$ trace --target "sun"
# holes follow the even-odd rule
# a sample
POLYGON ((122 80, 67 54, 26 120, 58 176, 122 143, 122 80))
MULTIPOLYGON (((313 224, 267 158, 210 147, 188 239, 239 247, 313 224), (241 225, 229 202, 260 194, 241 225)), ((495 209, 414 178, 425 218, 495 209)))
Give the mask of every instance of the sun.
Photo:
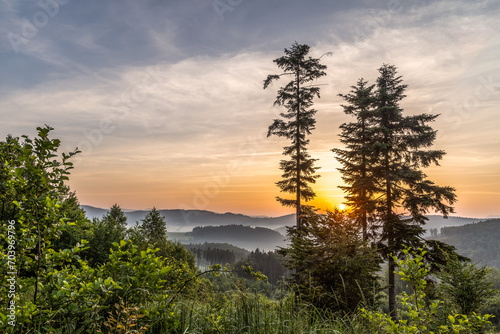
POLYGON ((339 204, 339 208, 342 212, 346 207, 345 204, 339 204))

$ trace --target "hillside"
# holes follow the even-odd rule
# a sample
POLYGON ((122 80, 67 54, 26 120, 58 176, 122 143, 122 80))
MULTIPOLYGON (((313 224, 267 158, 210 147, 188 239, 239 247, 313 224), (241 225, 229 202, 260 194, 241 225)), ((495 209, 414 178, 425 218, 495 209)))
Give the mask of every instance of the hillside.
POLYGON ((192 237, 192 243, 202 243, 206 242, 211 243, 229 243, 235 246, 249 250, 254 250, 258 248, 262 250, 273 250, 280 246, 286 246, 286 241, 283 235, 270 229, 261 227, 254 227, 239 225, 227 225, 225 226, 217 226, 195 227, 192 232, 185 234, 192 237))
POLYGON ((500 269, 500 219, 492 219, 472 224, 453 227, 443 227, 437 239, 455 246, 461 255, 471 258, 474 262, 478 262, 482 265, 492 266, 500 269))
MULTIPOLYGON (((258 227, 266 227, 275 230, 286 236, 286 226, 295 226, 295 215, 293 214, 276 217, 255 217, 227 212, 222 214, 204 210, 194 210, 166 209, 164 210, 159 210, 161 215, 164 216, 167 222, 167 228, 169 232, 190 232, 194 227, 201 226, 240 225, 258 227)), ((425 230, 435 229, 439 230, 444 227, 449 226, 460 226, 477 222, 482 220, 477 218, 468 218, 451 216, 446 219, 438 215, 428 215, 429 220, 425 226, 425 230)), ((135 222, 143 219, 149 210, 124 210, 127 217, 129 226, 133 226, 135 222)), ((100 218, 109 210, 85 205, 81 205, 82 208, 90 219, 95 218, 100 218)))
POLYGON ((205 243, 201 244, 184 244, 185 248, 195 255, 198 268, 207 269, 207 266, 215 264, 219 264, 224 265, 228 263, 232 265, 238 261, 246 258, 250 255, 250 251, 232 245, 227 243, 205 243))
MULTIPOLYGON (((442 227, 455 226, 460 226, 477 222, 481 221, 481 219, 475 218, 470 218, 451 216, 447 218, 443 218, 442 216, 438 215, 428 215, 427 218, 429 219, 424 226, 426 232, 424 236, 431 236, 430 230, 435 228, 438 232, 442 227)), ((285 225, 280 227, 274 229, 274 230, 286 236, 287 230, 285 225)), ((293 226, 292 224, 287 226, 293 226)))
MULTIPOLYGON (((228 213, 221 214, 203 210, 189 210, 174 209, 170 210, 159 210, 160 214, 165 217, 167 224, 167 230, 170 232, 187 232, 198 226, 242 225, 248 226, 276 228, 288 225, 291 226, 295 224, 295 215, 292 214, 278 217, 253 217, 240 214, 228 213)), ((128 221, 129 226, 133 226, 135 222, 143 219, 149 210, 138 210, 136 211, 125 211, 128 221)), ((90 219, 102 217, 108 210, 85 205, 81 205, 82 209, 84 209, 90 219)))
POLYGON ((199 250, 206 251, 210 249, 217 249, 234 253, 236 260, 247 257, 251 253, 247 250, 228 243, 190 243, 183 246, 188 250, 199 249, 199 250))
POLYGON ((443 216, 439 215, 428 215, 427 218, 429 219, 426 223, 424 227, 426 230, 426 235, 430 235, 429 230, 432 229, 437 229, 439 233, 442 228, 452 226, 461 226, 478 222, 482 220, 478 218, 471 218, 451 216, 447 218, 443 218, 443 216))

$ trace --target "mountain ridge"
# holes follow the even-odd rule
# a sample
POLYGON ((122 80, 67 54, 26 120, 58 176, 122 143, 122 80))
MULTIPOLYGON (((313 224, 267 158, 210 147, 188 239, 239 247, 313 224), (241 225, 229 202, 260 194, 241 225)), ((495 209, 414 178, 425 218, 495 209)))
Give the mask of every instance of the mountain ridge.
MULTIPOLYGON (((276 230, 285 235, 286 235, 286 230, 285 226, 295 226, 295 214, 290 214, 276 217, 250 216, 232 212, 218 213, 206 210, 160 209, 159 213, 166 218, 168 232, 187 232, 198 226, 243 225, 257 227, 265 227, 276 230)), ((429 229, 437 229, 439 233, 441 228, 451 226, 460 226, 486 220, 488 218, 475 218, 452 216, 445 218, 439 215, 427 215, 429 219, 424 227, 427 231, 426 235, 429 235, 429 229)), ((143 219, 149 210, 124 210, 123 210, 127 218, 129 226, 133 226, 135 222, 143 219)), ((90 219, 95 218, 101 218, 109 210, 86 205, 80 205, 90 219)))
POLYGON ((500 237, 500 218, 481 221, 473 224, 468 224, 461 226, 451 226, 442 228, 440 233, 435 239, 456 246, 458 253, 469 258, 480 265, 492 266, 500 269, 500 244, 498 241, 500 237))
MULTIPOLYGON (((291 214, 275 217, 254 217, 230 212, 222 213, 217 213, 205 210, 163 209, 159 210, 161 216, 165 217, 167 224, 167 229, 172 232, 179 231, 188 231, 197 226, 232 225, 243 225, 257 227, 263 227, 278 228, 284 226, 291 226, 295 224, 295 215, 291 214)), ((133 226, 135 222, 143 219, 150 210, 123 210, 128 222, 128 226, 133 226)), ((96 218, 101 218, 109 210, 86 205, 79 206, 85 211, 89 219, 96 218)))

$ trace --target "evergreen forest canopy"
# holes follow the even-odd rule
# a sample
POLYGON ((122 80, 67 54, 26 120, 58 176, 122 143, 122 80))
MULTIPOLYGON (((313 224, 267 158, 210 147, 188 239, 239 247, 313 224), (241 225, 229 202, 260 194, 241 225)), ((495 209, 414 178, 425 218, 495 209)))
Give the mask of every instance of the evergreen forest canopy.
MULTIPOLYGON (((1 228, 0 241, 3 283, 0 287, 0 328, 7 333, 241 333, 308 333, 312 332, 379 333, 484 333, 490 330, 491 318, 486 310, 497 310, 500 303, 486 267, 478 268, 443 241, 423 239, 425 214, 432 210, 448 216, 456 199, 453 187, 435 185, 423 172, 424 168, 438 163, 446 152, 431 149, 437 133, 429 124, 438 116, 426 114, 405 116, 401 104, 407 88, 395 66, 383 64, 374 85, 360 78, 348 94, 342 94, 344 112, 353 117, 353 122, 340 125, 340 139, 345 148, 332 150, 339 162, 349 210, 320 213, 306 202, 316 197, 312 187, 319 175, 307 150, 315 123, 314 99, 320 97, 320 90, 314 81, 328 74, 320 58, 309 57, 310 46, 295 43, 274 61, 282 73, 269 75, 264 81, 264 89, 285 77, 292 79, 278 90, 275 105, 286 110, 269 127, 268 135, 276 135, 290 141, 282 153, 289 158, 281 161, 282 177, 276 186, 294 198, 277 197, 280 204, 296 208, 296 226, 288 230, 289 245, 274 252, 256 251, 239 258, 206 245, 187 248, 166 238, 167 222, 155 207, 131 229, 120 206, 115 205, 101 218, 88 220, 75 195, 66 184, 73 166, 71 160, 79 151, 60 153, 61 141, 50 137, 51 126, 40 127, 36 138, 8 136, 0 145, 1 228), (201 257, 208 266, 203 271, 195 264, 201 257), (383 278, 379 275, 383 262, 389 268, 383 278)), ((193 230, 193 236, 203 230, 217 234, 217 227, 193 230)))
POLYGON ((271 250, 277 247, 274 245, 282 246, 286 245, 285 239, 281 233, 262 227, 257 227, 253 228, 248 226, 238 225, 215 226, 196 227, 189 233, 186 234, 193 238, 192 242, 196 243, 201 241, 208 242, 224 242, 234 244, 246 249, 255 249, 257 248, 270 250, 269 245, 275 246, 271 250))
POLYGON ((435 236, 437 239, 452 245, 458 249, 461 254, 471 259, 475 262, 479 263, 500 269, 500 243, 497 241, 500 240, 500 219, 491 219, 479 223, 453 227, 443 227, 440 234, 435 236))

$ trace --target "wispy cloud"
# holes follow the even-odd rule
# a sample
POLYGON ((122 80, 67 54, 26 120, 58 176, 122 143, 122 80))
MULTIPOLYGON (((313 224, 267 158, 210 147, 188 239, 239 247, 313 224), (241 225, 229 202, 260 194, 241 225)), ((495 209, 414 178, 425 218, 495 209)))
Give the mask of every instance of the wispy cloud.
MULTIPOLYGON (((24 134, 45 123, 52 125, 68 149, 78 146, 84 151, 74 175, 74 185, 88 204, 114 203, 123 192, 132 204, 135 192, 142 194, 134 207, 167 204, 171 207, 192 203, 194 190, 209 184, 217 172, 239 163, 238 171, 231 174, 231 180, 210 203, 220 209, 226 201, 235 203, 235 191, 246 199, 245 191, 260 185, 263 197, 273 203, 264 205, 270 213, 281 209, 272 200, 277 191, 273 184, 279 177, 278 162, 284 142, 278 138, 265 138, 265 129, 281 110, 272 106, 278 86, 263 91, 262 82, 267 74, 277 72, 272 60, 294 41, 310 44, 315 57, 330 51, 334 54, 321 60, 328 65, 328 76, 321 79, 322 98, 316 102, 318 124, 311 141, 311 153, 321 159, 323 177, 318 187, 334 202, 341 192, 330 192, 340 181, 330 149, 338 146, 338 125, 350 119, 341 112, 339 93, 346 93, 360 76, 374 83, 382 63, 396 64, 409 88, 403 106, 408 113, 428 112, 442 115, 435 124, 440 134, 437 145, 449 153, 443 164, 455 179, 442 179, 457 183, 464 168, 454 168, 457 161, 484 166, 483 173, 499 163, 497 151, 500 121, 496 109, 500 100, 500 44, 498 31, 499 5, 488 1, 440 1, 417 3, 411 1, 341 2, 318 1, 314 7, 303 1, 290 1, 286 7, 279 1, 244 1, 220 19, 211 1, 179 2, 89 1, 85 3, 70 1, 31 39, 14 52, 5 37, 0 44, 3 71, 0 83, 0 114, 2 118, 0 133, 24 134)), ((18 33, 24 18, 30 19, 41 8, 31 3, 22 5, 4 0, 0 2, 3 38, 10 31, 18 33)))

